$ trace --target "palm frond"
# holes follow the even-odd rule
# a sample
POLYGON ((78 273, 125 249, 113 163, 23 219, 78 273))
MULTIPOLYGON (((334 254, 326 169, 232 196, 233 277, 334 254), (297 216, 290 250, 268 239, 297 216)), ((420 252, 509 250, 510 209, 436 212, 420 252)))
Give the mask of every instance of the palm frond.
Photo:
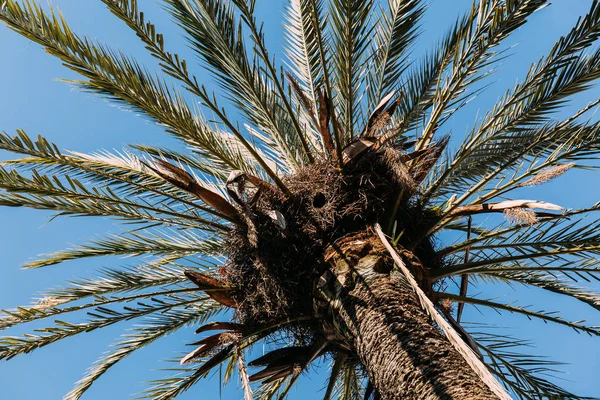
POLYGON ((192 387, 197 381, 203 377, 203 374, 199 374, 197 366, 185 367, 171 368, 170 370, 172 375, 173 376, 156 380, 150 382, 151 386, 146 389, 143 394, 143 398, 155 400, 170 400, 175 398, 192 387))
POLYGON ((285 37, 287 42, 286 53, 290 70, 293 75, 290 79, 290 83, 297 94, 299 104, 296 108, 299 112, 299 119, 316 148, 322 151, 320 141, 317 112, 319 108, 318 101, 318 94, 324 87, 324 74, 320 51, 320 38, 325 26, 325 20, 321 17, 323 8, 322 0, 292 0, 287 7, 285 30, 285 37), (316 12, 317 24, 313 23, 313 16, 316 12))
MULTIPOLYGON (((61 152, 55 144, 48 141, 40 135, 35 142, 23 130, 17 130, 17 136, 12 137, 6 134, 0 134, 0 149, 28 156, 24 158, 11 159, 0 162, 0 166, 30 170, 35 169, 56 173, 60 176, 84 180, 92 184, 105 186, 123 197, 132 197, 144 203, 152 203, 163 206, 170 210, 170 206, 178 204, 186 206, 192 218, 202 218, 200 212, 221 216, 212 209, 195 203, 196 197, 166 182, 144 165, 144 160, 128 152, 120 153, 101 152, 93 154, 86 154, 74 152, 61 152)), ((177 163, 185 166, 192 171, 206 172, 206 165, 188 157, 176 159, 177 163)))
POLYGON ((0 205, 14 207, 26 207, 45 210, 52 210, 59 211, 58 215, 91 216, 108 216, 120 218, 137 223, 148 224, 158 223, 167 226, 179 226, 183 228, 192 228, 210 231, 225 231, 230 229, 223 225, 207 219, 185 209, 180 211, 159 202, 153 203, 146 202, 141 199, 133 200, 113 191, 109 188, 99 189, 94 187, 88 188, 80 181, 66 174, 56 175, 42 175, 35 169, 31 168, 31 179, 20 174, 15 170, 9 170, 0 167, 0 205))
POLYGON ((167 131, 195 148, 208 159, 227 169, 235 169, 256 172, 251 162, 235 151, 224 146, 220 139, 202 118, 189 107, 180 93, 168 86, 166 82, 153 76, 133 60, 87 38, 81 38, 72 31, 62 16, 54 13, 48 15, 36 4, 30 0, 26 0, 23 6, 12 0, 7 2, 0 12, 0 19, 12 29, 45 47, 48 52, 62 60, 67 67, 84 76, 88 80, 70 81, 86 90, 103 95, 142 112, 160 124, 167 127, 167 131))
POLYGON ((470 12, 457 20, 449 31, 430 53, 426 55, 414 66, 408 69, 402 83, 402 89, 405 94, 399 107, 404 125, 406 130, 412 130, 417 128, 419 124, 425 126, 425 117, 432 106, 437 86, 448 68, 452 65, 452 59, 456 52, 459 45, 469 33, 477 13, 470 12))
POLYGON ((93 307, 147 298, 165 294, 192 291, 180 285, 187 281, 183 271, 193 268, 203 271, 208 270, 215 270, 215 265, 205 261, 184 266, 175 263, 176 257, 167 256, 154 261, 144 263, 140 265, 118 268, 104 268, 99 271, 99 277, 78 279, 69 282, 69 286, 61 287, 45 291, 34 304, 1 311, 4 315, 0 317, 0 330, 6 329, 16 325, 56 316, 60 314, 75 312, 93 307), (71 307, 62 307, 67 304, 83 300, 87 301, 71 307), (124 293, 133 293, 132 295, 124 296, 124 293), (152 288, 151 292, 143 291, 152 288))
POLYGON ((347 355, 343 353, 338 352, 335 357, 331 366, 331 370, 329 376, 323 400, 331 400, 337 382, 343 366, 346 363, 347 355))
POLYGON ((535 287, 555 293, 572 297, 600 311, 600 294, 595 293, 588 289, 575 286, 571 284, 564 278, 555 276, 555 273, 559 271, 571 280, 589 280, 587 277, 600 281, 600 269, 596 260, 590 259, 587 263, 594 261, 595 266, 590 267, 578 268, 559 267, 553 268, 529 268, 520 266, 513 270, 502 268, 495 268, 487 270, 478 274, 478 276, 488 277, 498 281, 509 282, 516 282, 535 287))
POLYGON ((344 146, 351 141, 355 134, 355 122, 360 121, 360 109, 359 105, 361 98, 359 93, 366 75, 364 57, 368 49, 370 35, 373 28, 369 23, 374 5, 374 0, 330 0, 330 7, 332 46, 336 55, 333 60, 335 81, 334 90, 336 90, 335 101, 339 106, 339 114, 345 137, 341 142, 344 146))
POLYGON ((137 351, 163 337, 178 330, 194 324, 203 322, 220 311, 222 307, 217 303, 207 302, 190 307, 178 309, 169 309, 159 314, 149 316, 142 324, 136 327, 129 333, 123 335, 121 340, 113 345, 115 349, 95 362, 83 378, 78 381, 75 386, 65 397, 69 399, 79 399, 92 385, 96 381, 112 367, 119 362, 134 352, 137 351))
POLYGON ((89 313, 92 319, 82 323, 73 323, 57 320, 54 326, 36 330, 34 334, 29 334, 19 337, 1 337, 0 342, 0 359, 10 359, 20 354, 24 354, 66 338, 82 333, 100 329, 124 321, 174 309, 184 307, 196 303, 206 301, 206 298, 200 297, 196 294, 186 295, 180 294, 158 299, 151 299, 146 303, 139 302, 135 307, 126 307, 121 310, 106 308, 101 306, 89 313))
POLYGON ((227 171, 219 168, 214 168, 214 166, 206 164, 204 159, 194 154, 189 154, 169 148, 139 144, 129 144, 128 147, 135 150, 153 157, 153 158, 166 160, 176 165, 182 165, 186 167, 186 169, 193 171, 197 171, 202 174, 205 174, 215 179, 219 183, 225 183, 228 177, 227 171))
POLYGON ((448 268, 441 268, 433 272, 432 276, 436 278, 453 275, 457 273, 466 273, 472 270, 523 260, 529 260, 538 263, 547 260, 573 262, 577 260, 588 260, 588 255, 596 255, 600 250, 600 237, 598 233, 599 221, 583 217, 571 222, 564 218, 555 218, 537 225, 504 231, 509 234, 505 236, 492 236, 476 244, 469 246, 471 257, 469 263, 458 263, 448 268))
POLYGON ((284 387, 288 384, 291 377, 285 377, 287 378, 280 379, 270 383, 263 383, 257 390, 255 394, 255 400, 271 400, 279 397, 278 394, 280 394, 284 387))
POLYGON ((192 46, 201 58, 213 71, 220 85, 227 90, 229 100, 244 113, 250 123, 275 140, 277 147, 271 148, 291 165, 298 166, 305 160, 304 151, 290 115, 281 102, 281 98, 267 85, 272 81, 262 71, 260 66, 249 61, 245 46, 245 38, 238 26, 238 22, 232 6, 217 0, 206 0, 190 2, 189 0, 167 0, 169 10, 180 26, 188 35, 192 46))
POLYGON ((203 238, 189 231, 173 232, 155 232, 143 235, 135 232, 127 234, 114 234, 98 240, 93 241, 89 244, 82 245, 48 255, 38 260, 26 263, 23 268, 38 268, 53 265, 67 261, 84 258, 104 256, 125 256, 158 255, 177 256, 182 257, 195 254, 216 255, 221 253, 224 245, 222 241, 212 238, 203 238))
MULTIPOLYGON (((344 400, 362 400, 362 392, 364 391, 362 379, 361 375, 358 369, 359 368, 356 362, 347 358, 343 358, 333 382, 333 387, 331 395, 331 399, 344 400)), ((332 374, 331 378, 334 378, 332 374)))
MULTIPOLYGON (((538 128, 526 129, 514 135, 508 140, 498 139, 498 145, 492 145, 493 149, 489 151, 485 150, 488 162, 497 169, 487 171, 471 185, 468 181, 464 184, 469 188, 454 201, 451 206, 444 210, 445 214, 452 213, 459 205, 468 201, 472 204, 478 204, 519 187, 529 178, 535 176, 550 167, 563 165, 566 161, 582 167, 594 167, 592 159, 600 150, 600 122, 588 125, 556 123, 538 128), (510 155, 495 163, 493 152, 504 152, 509 147, 511 148, 510 155)), ((452 219, 447 217, 430 230, 429 234, 436 232, 452 219)), ((476 175, 477 165, 473 164, 472 176, 476 175)))
MULTIPOLYGON (((590 10, 567 35, 559 39, 548 55, 532 67, 523 82, 519 83, 502 98, 498 103, 484 118, 483 122, 472 131, 458 150, 451 163, 444 172, 428 190, 428 197, 438 190, 442 184, 451 186, 450 180, 471 174, 464 172, 466 161, 472 174, 472 180, 477 180, 487 172, 481 173, 481 164, 476 161, 479 156, 487 157, 497 155, 503 150, 502 143, 508 140, 510 133, 518 135, 521 130, 547 122, 547 115, 562 105, 567 98, 588 88, 591 82, 599 77, 599 52, 595 51, 592 55, 585 55, 581 52, 593 44, 600 35, 600 5, 594 2, 590 10)), ((508 153, 502 153, 505 158, 508 153)), ((589 109, 589 104, 584 110, 589 109)), ((569 123, 563 123, 564 127, 569 123)))
MULTIPOLYGON (((231 153, 243 155, 248 160, 255 159, 267 175, 271 178, 281 187, 283 186, 276 172, 261 153, 260 149, 244 137, 236 125, 229 119, 225 110, 220 107, 214 96, 211 96, 205 88, 199 84, 196 78, 188 72, 186 60, 182 59, 178 54, 166 51, 164 34, 157 33, 155 25, 145 20, 143 12, 139 12, 137 0, 102 0, 115 15, 122 20, 133 30, 146 46, 152 55, 160 61, 160 65, 166 74, 182 82, 188 91, 200 98, 203 105, 216 115, 227 128, 235 140, 225 141, 226 147, 235 144, 231 153)), ((210 173, 219 175, 224 174, 226 179, 226 172, 213 168, 209 168, 210 173)), ((254 173, 261 173, 255 169, 254 173)))
MULTIPOLYGON (((572 210, 567 210, 560 214, 545 217, 534 226, 527 224, 510 224, 502 223, 490 229, 480 229, 474 228, 472 231, 476 236, 471 239, 448 246, 438 251, 438 255, 443 255, 454 254, 462 251, 476 243, 510 240, 519 235, 524 235, 535 234, 546 229, 550 229, 558 223, 564 223, 564 221, 575 217, 587 216, 595 212, 600 210, 600 203, 596 203, 590 207, 572 210)), ((463 231, 466 229, 461 225, 455 227, 451 224, 447 224, 444 229, 450 228, 463 231)))
POLYGON ((323 87, 323 74, 318 40, 319 34, 324 31, 324 19, 320 18, 323 8, 322 0, 291 0, 287 7, 286 24, 286 53, 290 63, 290 69, 311 102, 316 112, 317 106, 318 90, 323 87), (317 20, 321 23, 316 27, 314 26, 312 12, 314 7, 317 13, 317 20))
POLYGON ((449 300, 455 302, 461 302, 468 304, 477 305, 492 308, 498 312, 505 311, 523 315, 530 319, 536 318, 546 322, 550 322, 569 327, 579 333, 583 332, 595 336, 600 336, 600 327, 583 325, 583 321, 569 321, 564 319, 555 312, 549 312, 544 310, 536 311, 531 310, 527 307, 517 305, 513 303, 511 304, 500 303, 489 300, 457 295, 449 293, 438 293, 440 298, 449 300))
POLYGON ((430 144, 437 130, 454 112, 465 104, 465 89, 488 75, 489 71, 481 71, 492 64, 499 53, 494 49, 515 30, 527 22, 527 18, 547 4, 545 0, 501 1, 495 0, 485 0, 473 5, 469 20, 476 20, 469 32, 458 45, 452 64, 451 73, 441 83, 436 91, 433 109, 416 146, 417 150, 425 148, 430 144))
MULTIPOLYGON (((233 352, 234 345, 229 345, 222 350, 218 351, 210 356, 199 359, 193 366, 170 369, 170 371, 177 371, 177 374, 170 377, 152 381, 152 386, 148 387, 143 394, 146 398, 150 398, 156 400, 168 400, 173 399, 193 386, 197 381, 205 376, 215 367, 222 364, 227 361, 236 357, 234 350, 233 352)), ((273 333, 272 326, 259 330, 237 343, 239 350, 243 350, 252 346, 269 335, 273 333)), ((263 390, 259 390, 257 394, 257 398, 271 398, 277 393, 288 378, 285 378, 263 386, 263 390)), ((230 362, 230 366, 235 364, 230 362)))
POLYGON ((424 12, 426 7, 421 0, 389 0, 385 11, 381 11, 381 17, 374 31, 374 38, 370 53, 367 57, 369 63, 368 70, 367 93, 369 104, 368 109, 372 110, 386 93, 390 92, 398 87, 402 74, 408 67, 407 59, 411 45, 418 35, 418 24, 424 12))
POLYGON ((254 45, 254 54, 261 60, 266 77, 272 84, 272 90, 278 97, 282 113, 280 118, 284 119, 291 123, 292 127, 288 128, 292 131, 291 135, 295 134, 300 141, 305 156, 311 164, 314 160, 313 151, 297 116, 296 110, 292 107, 292 103, 288 97, 288 88, 285 84, 285 78, 284 74, 279 74, 276 67, 274 59, 270 56, 265 43, 262 27, 259 27, 254 14, 254 3, 243 0, 231 0, 239 11, 242 19, 250 31, 250 37, 254 45))
MULTIPOLYGON (((444 172, 432 185, 428 195, 443 195, 446 190, 455 190, 458 185, 481 181, 477 188, 481 188, 500 172, 490 175, 499 166, 504 172, 526 156, 536 159, 545 155, 537 149, 524 143, 526 138, 555 140, 555 144, 548 143, 547 154, 552 155, 551 160, 543 161, 543 168, 556 164, 568 157, 559 157, 551 152, 569 139, 579 144, 578 148, 585 154, 594 150, 596 144, 577 140, 578 129, 582 129, 581 125, 565 122, 549 124, 547 115, 564 104, 566 98, 589 88, 591 83, 600 77, 600 50, 591 55, 584 55, 568 62, 560 58, 552 63, 543 63, 529 74, 525 81, 505 96, 485 119, 482 124, 471 132, 465 142, 458 150, 451 163, 444 172), (545 138, 539 133, 545 125, 556 130, 572 130, 569 135, 566 131, 558 138, 545 138), (484 166, 483 159, 491 163, 484 166)), ((545 142, 539 144, 544 147, 545 142)))
POLYGON ((556 372, 555 367, 561 364, 542 357, 527 354, 520 350, 514 350, 531 345, 529 343, 506 335, 493 334, 488 332, 471 332, 481 350, 487 358, 490 369, 507 389, 511 391, 516 398, 524 400, 535 400, 544 398, 577 400, 590 398, 575 395, 549 381, 543 377, 554 376, 556 372))
POLYGON ((59 308, 55 306, 54 299, 49 297, 41 299, 36 305, 32 306, 19 307, 15 310, 2 310, 8 316, 0 318, 0 330, 6 329, 21 324, 69 313, 74 313, 91 308, 102 307, 112 304, 118 303, 122 304, 133 301, 141 301, 160 296, 166 296, 175 295, 188 292, 197 291, 197 288, 186 288, 184 289, 173 289, 161 290, 144 293, 140 293, 128 296, 120 296, 98 297, 94 300, 85 304, 68 307, 59 308))

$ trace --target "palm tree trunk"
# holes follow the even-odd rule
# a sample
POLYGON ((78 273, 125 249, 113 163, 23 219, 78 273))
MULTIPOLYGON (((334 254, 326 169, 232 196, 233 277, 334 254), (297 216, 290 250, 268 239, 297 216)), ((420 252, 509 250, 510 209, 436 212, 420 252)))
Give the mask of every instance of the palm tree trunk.
POLYGON ((378 238, 370 233, 360 233, 341 239, 327 251, 326 259, 331 269, 324 275, 334 279, 321 279, 318 290, 327 301, 331 318, 330 333, 357 353, 371 380, 383 399, 421 400, 426 399, 499 399, 478 376, 443 334, 431 322, 411 288, 394 276, 393 261, 378 238))

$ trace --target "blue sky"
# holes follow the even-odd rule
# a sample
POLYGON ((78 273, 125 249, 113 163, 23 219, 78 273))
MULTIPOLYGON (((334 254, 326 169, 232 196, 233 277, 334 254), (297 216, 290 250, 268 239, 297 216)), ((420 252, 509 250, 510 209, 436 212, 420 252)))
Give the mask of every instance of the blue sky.
MULTIPOLYGON (((3 56, 0 65, 0 129, 13 134, 16 129, 25 129, 31 136, 40 133, 63 148, 85 152, 101 149, 121 149, 129 143, 179 146, 158 127, 132 112, 126 112, 98 97, 78 91, 56 79, 76 77, 37 45, 0 26, 0 52, 3 56)), ((20 271, 19 266, 39 254, 61 249, 75 243, 82 243, 103 233, 119 231, 118 222, 111 220, 72 218, 49 221, 50 213, 21 209, 0 208, 0 247, 2 275, 0 279, 0 309, 28 304, 31 298, 45 289, 62 285, 66 280, 93 275, 100 266, 123 265, 123 260, 98 260, 80 261, 33 271, 20 271)), ((70 339, 0 364, 0 382, 4 399, 60 399, 83 373, 130 324, 125 323, 70 339)), ((494 84, 446 125, 459 139, 476 118, 488 109, 503 92, 524 76, 531 63, 537 61, 589 8, 591 0, 558 0, 553 5, 534 15, 530 23, 510 37, 506 45, 516 45, 489 81, 494 84)), ((537 348, 531 350, 571 364, 562 368, 566 373, 560 383, 579 394, 599 396, 600 339, 577 334, 566 328, 553 326, 521 317, 506 315, 500 320, 496 313, 467 307, 464 319, 511 326, 504 331, 528 338, 536 338, 537 348)), ((180 354, 184 344, 193 340, 192 329, 177 333, 125 360, 94 385, 85 398, 92 400, 109 398, 124 399, 142 390, 144 380, 167 375, 157 369, 169 366, 159 361, 180 354)), ((61 8, 74 30, 131 53, 152 69, 156 64, 146 53, 133 33, 109 13, 100 1, 52 0, 61 8)), ((541 188, 528 192, 527 196, 572 208, 591 205, 600 199, 599 177, 592 172, 575 171, 541 188)), ((424 20, 421 38, 412 55, 415 59, 434 46, 456 16, 469 5, 470 1, 431 0, 429 12, 424 20)), ((587 319, 591 324, 600 325, 600 318, 588 309, 562 297, 508 288, 479 288, 473 292, 486 290, 503 299, 520 297, 523 304, 533 304, 547 310, 568 310, 572 319, 587 319)), ((178 30, 155 0, 139 0, 140 6, 164 34, 169 47, 192 61, 194 57, 178 30)), ((280 55, 283 44, 282 25, 283 2, 259 1, 258 16, 265 21, 266 40, 274 54, 280 55)), ((321 369, 303 377, 292 398, 317 398, 326 377, 321 369)), ((218 379, 214 378, 199 384, 182 398, 218 399, 218 379)), ((568 108, 572 110, 598 96, 598 89, 594 89, 577 97, 568 108)), ((236 381, 223 390, 223 399, 239 399, 236 381)), ((210 83, 210 76, 199 67, 194 69, 198 78, 210 83)), ((30 326, 9 332, 19 335, 40 325, 30 326)))

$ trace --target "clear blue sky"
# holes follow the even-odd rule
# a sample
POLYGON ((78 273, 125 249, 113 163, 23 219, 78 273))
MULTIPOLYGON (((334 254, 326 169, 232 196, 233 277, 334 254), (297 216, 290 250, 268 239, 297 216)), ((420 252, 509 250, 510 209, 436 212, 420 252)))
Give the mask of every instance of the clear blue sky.
MULTIPOLYGON (((133 113, 122 111, 101 98, 77 91, 56 79, 76 76, 34 44, 0 25, 0 89, 0 129, 12 133, 19 127, 31 134, 40 133, 63 148, 86 152, 102 149, 120 149, 130 143, 171 145, 175 143, 156 126, 133 113)), ((78 261, 34 271, 21 271, 18 266, 39 254, 61 249, 105 233, 119 230, 118 223, 111 220, 73 218, 56 220, 47 224, 50 214, 31 210, 0 208, 0 249, 2 274, 0 280, 0 309, 29 304, 31 297, 47 288, 61 285, 68 279, 93 275, 98 267, 123 264, 123 260, 102 260, 78 261)), ((130 324, 126 323, 70 339, 0 364, 0 385, 3 399, 60 399, 83 373, 130 324)), ((476 117, 486 111, 503 92, 524 76, 530 64, 545 54, 556 40, 570 28, 589 8, 592 0, 556 0, 554 5, 536 14, 528 25, 511 36, 508 43, 517 45, 492 79, 495 84, 446 125, 460 138, 476 117)), ((571 364, 564 367, 563 385, 579 394, 600 396, 600 339, 577 334, 566 328, 553 326, 521 317, 506 315, 500 320, 494 312, 467 307, 466 320, 488 322, 511 326, 506 331, 527 338, 535 338, 538 346, 534 351, 571 364)), ((84 398, 92 400, 109 398, 124 399, 142 390, 144 380, 168 375, 158 369, 170 366, 159 361, 180 354, 184 344, 194 339, 192 329, 176 333, 122 362, 97 382, 84 398)), ((135 35, 109 13, 99 0, 53 0, 63 11, 75 32, 83 33, 135 55, 150 67, 155 69, 156 63, 147 56, 135 35)), ((544 187, 528 192, 528 196, 573 208, 590 205, 600 200, 600 186, 594 173, 575 172, 544 187)), ((458 13, 466 9, 471 0, 431 0, 430 10, 424 20, 422 36, 413 54, 416 58, 432 47, 458 13)), ((522 304, 534 304, 545 310, 567 310, 573 319, 587 319, 591 324, 600 325, 600 317, 590 310, 564 298, 505 288, 485 288, 501 298, 522 298, 522 304)), ((169 47, 193 59, 180 33, 155 0, 139 0, 140 6, 164 34, 169 47)), ((258 1, 258 15, 266 21, 266 38, 274 54, 281 54, 283 1, 258 1)), ((303 377, 292 398, 317 398, 326 376, 318 370, 303 377)), ((214 378, 196 385, 183 399, 218 399, 218 380, 214 378)), ((223 399, 240 399, 236 381, 223 391, 223 399)), ((599 95, 595 89, 576 98, 571 107, 583 104, 599 95)), ((40 325, 10 330, 10 334, 21 334, 40 325)), ((197 67, 197 78, 209 81, 209 75, 197 67)))

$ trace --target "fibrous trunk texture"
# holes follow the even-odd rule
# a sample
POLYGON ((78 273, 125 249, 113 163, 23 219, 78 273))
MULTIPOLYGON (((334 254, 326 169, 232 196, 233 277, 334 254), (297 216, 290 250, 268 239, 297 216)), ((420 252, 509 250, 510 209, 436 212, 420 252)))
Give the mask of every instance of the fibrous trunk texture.
MULTIPOLYGON (((322 296, 328 299, 332 333, 356 353, 382 398, 387 400, 462 399, 499 399, 478 376, 448 340, 431 322, 412 289, 395 273, 393 261, 378 238, 371 233, 364 232, 341 239, 327 251, 326 259, 331 268, 328 273, 329 279, 322 279, 320 290, 322 296)), ((405 263, 415 270, 413 274, 418 275, 418 262, 411 260, 409 252, 404 252, 405 263)))

